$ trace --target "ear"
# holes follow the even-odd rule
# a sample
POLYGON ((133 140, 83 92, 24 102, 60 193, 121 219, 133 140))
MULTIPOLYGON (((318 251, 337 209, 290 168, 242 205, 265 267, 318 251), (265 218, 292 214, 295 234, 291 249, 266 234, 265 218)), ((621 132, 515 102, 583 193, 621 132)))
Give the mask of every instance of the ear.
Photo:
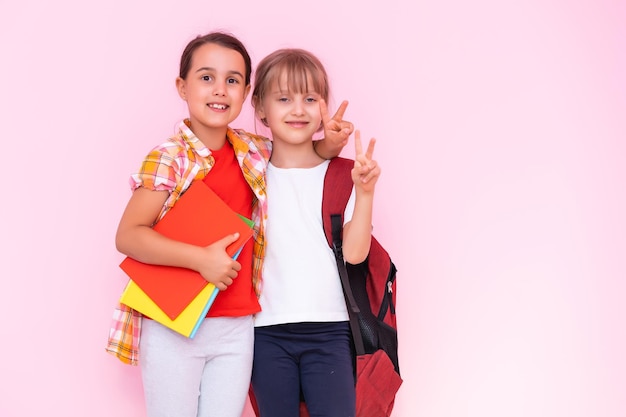
POLYGON ((251 85, 249 84, 245 87, 243 100, 244 102, 250 92, 251 88, 251 85))
POLYGON ((186 81, 180 77, 176 77, 176 88, 178 92, 178 93, 182 100, 186 101, 186 81))
POLYGON ((263 104, 261 100, 255 100, 255 104, 254 106, 256 114, 256 115, 261 122, 262 122, 264 126, 269 127, 268 122, 267 124, 266 114, 264 110, 263 104))
POLYGON ((257 102, 254 107, 256 112, 257 117, 261 120, 264 120, 266 117, 265 112, 263 106, 261 102, 257 102))
POLYGON ((265 117, 265 112, 263 106, 263 102, 257 97, 253 96, 251 99, 251 103, 254 109, 256 116, 262 121, 265 117))

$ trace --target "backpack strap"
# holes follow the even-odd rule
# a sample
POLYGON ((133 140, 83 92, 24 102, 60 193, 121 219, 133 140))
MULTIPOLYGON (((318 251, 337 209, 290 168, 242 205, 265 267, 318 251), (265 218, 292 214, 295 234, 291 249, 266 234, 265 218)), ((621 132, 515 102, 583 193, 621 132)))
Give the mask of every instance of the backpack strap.
POLYGON ((347 267, 342 254, 342 242, 339 237, 343 226, 342 216, 334 214, 331 219, 332 223, 333 235, 337 238, 334 242, 333 249, 346 302, 348 308, 349 320, 352 336, 355 347, 356 354, 361 355, 365 354, 365 349, 359 322, 358 317, 360 310, 354 297, 350 283, 347 267))
POLYGON ((348 310, 350 326, 357 355, 363 355, 365 350, 358 319, 360 310, 354 298, 345 261, 342 252, 342 236, 344 212, 352 190, 353 183, 351 177, 351 171, 354 165, 353 161, 343 158, 336 157, 330 161, 325 177, 322 202, 322 215, 325 233, 328 242, 334 253, 348 310))
POLYGON ((322 203, 322 215, 324 230, 329 246, 333 248, 333 242, 331 218, 332 214, 340 215, 342 227, 343 225, 343 215, 353 187, 353 183, 351 177, 351 171, 354 165, 354 161, 349 159, 338 157, 331 159, 325 176, 322 203))

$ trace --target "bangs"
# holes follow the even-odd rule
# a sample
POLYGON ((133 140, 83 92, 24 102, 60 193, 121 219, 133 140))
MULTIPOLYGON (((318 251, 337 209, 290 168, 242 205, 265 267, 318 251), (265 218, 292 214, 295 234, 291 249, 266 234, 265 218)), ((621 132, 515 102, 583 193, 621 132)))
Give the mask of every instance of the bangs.
POLYGON ((327 102, 329 94, 329 86, 327 74, 319 59, 307 51, 299 49, 280 49, 265 57, 260 63, 257 69, 255 86, 253 93, 253 107, 258 100, 263 100, 270 89, 278 87, 280 94, 307 94, 316 93, 327 102))
POLYGON ((325 98, 328 96, 327 88, 326 75, 324 70, 313 63, 309 60, 304 59, 300 56, 293 55, 286 58, 272 67, 268 75, 270 79, 274 79, 282 93, 297 93, 301 94, 316 93, 325 98))
POLYGON ((277 68, 279 77, 277 79, 280 89, 287 88, 287 92, 305 94, 313 92, 320 94, 322 93, 323 87, 322 83, 314 77, 309 68, 300 61, 288 62, 281 68, 277 68))

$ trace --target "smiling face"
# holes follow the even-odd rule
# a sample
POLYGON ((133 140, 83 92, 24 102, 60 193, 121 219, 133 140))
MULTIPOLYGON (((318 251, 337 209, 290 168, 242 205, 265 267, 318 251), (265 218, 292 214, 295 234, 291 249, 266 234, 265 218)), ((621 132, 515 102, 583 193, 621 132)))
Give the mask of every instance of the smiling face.
POLYGON ((239 115, 250 88, 246 83, 246 66, 243 56, 237 51, 212 43, 207 43, 194 50, 188 72, 184 77, 177 78, 176 83, 180 97, 187 102, 192 131, 205 145, 212 149, 217 149, 223 145, 228 125, 239 115))
POLYGON ((319 104, 320 94, 310 88, 314 85, 309 74, 307 78, 307 82, 300 88, 295 89, 289 82, 287 73, 283 72, 268 90, 256 109, 258 117, 270 127, 274 141, 280 141, 292 144, 299 144, 311 141, 314 133, 320 128, 322 122, 319 104), (309 86, 309 90, 304 90, 304 86, 309 86))
POLYGON ((274 141, 282 141, 286 143, 297 144, 312 140, 314 133, 321 128, 321 116, 319 104, 320 99, 328 100, 329 90, 327 73, 318 58, 309 52, 301 49, 279 49, 266 57, 259 63, 256 73, 256 80, 252 100, 257 116, 265 125, 270 127, 274 141))

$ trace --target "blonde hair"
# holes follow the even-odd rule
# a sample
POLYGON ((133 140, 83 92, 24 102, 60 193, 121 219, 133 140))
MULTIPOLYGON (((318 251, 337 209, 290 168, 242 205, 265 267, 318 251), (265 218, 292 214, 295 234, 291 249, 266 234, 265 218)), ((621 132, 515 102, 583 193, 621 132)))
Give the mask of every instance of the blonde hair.
POLYGON ((329 93, 329 83, 326 71, 320 60, 314 55, 306 50, 294 48, 283 48, 275 51, 264 58, 259 64, 256 70, 255 80, 251 103, 255 108, 264 98, 274 83, 279 81, 281 76, 286 75, 288 91, 303 94, 314 91, 318 94, 328 103, 329 93))

